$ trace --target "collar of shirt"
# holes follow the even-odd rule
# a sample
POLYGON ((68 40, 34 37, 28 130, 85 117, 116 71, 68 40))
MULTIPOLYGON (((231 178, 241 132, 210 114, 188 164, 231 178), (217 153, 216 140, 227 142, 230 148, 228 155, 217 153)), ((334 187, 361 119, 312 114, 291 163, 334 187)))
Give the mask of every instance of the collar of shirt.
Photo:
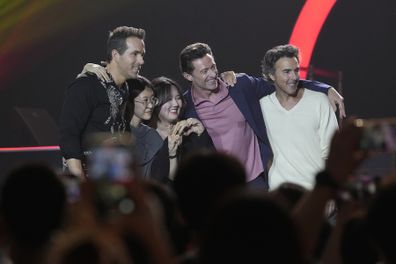
POLYGON ((111 73, 106 70, 107 73, 110 79, 109 81, 105 81, 101 79, 100 80, 100 81, 105 88, 108 89, 109 87, 113 87, 114 88, 120 93, 124 100, 125 99, 129 96, 130 89, 128 84, 127 81, 124 82, 121 87, 118 87, 115 82, 111 74, 111 73))
POLYGON ((229 95, 229 92, 227 84, 225 83, 220 79, 218 79, 218 85, 219 89, 211 99, 208 99, 201 96, 197 93, 195 91, 194 87, 191 87, 191 90, 192 100, 195 106, 197 106, 205 102, 210 102, 213 104, 217 104, 219 103, 229 95))

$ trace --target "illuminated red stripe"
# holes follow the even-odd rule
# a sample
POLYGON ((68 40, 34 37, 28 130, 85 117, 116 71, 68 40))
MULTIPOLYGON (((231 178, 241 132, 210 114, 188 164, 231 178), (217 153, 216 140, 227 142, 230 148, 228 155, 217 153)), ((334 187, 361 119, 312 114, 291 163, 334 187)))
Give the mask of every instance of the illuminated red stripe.
POLYGON ((0 148, 0 153, 3 152, 17 152, 34 151, 49 151, 60 150, 60 147, 58 146, 36 146, 34 147, 12 147, 0 148))
MULTIPOLYGON (((289 43, 296 46, 300 48, 301 54, 301 59, 300 64, 301 68, 308 68, 309 66, 313 50, 316 44, 317 38, 324 23, 328 15, 335 4, 336 0, 307 0, 303 8, 302 9, 295 25, 289 41, 289 43)), ((307 74, 307 70, 301 70, 301 78, 306 78, 307 74)))

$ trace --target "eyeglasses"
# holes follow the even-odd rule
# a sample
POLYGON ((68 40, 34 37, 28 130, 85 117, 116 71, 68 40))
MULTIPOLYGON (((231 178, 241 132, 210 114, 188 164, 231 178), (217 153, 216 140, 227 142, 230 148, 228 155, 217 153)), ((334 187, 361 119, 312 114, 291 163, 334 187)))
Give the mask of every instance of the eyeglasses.
POLYGON ((146 108, 150 102, 153 106, 157 106, 159 102, 158 98, 154 97, 150 97, 152 98, 147 98, 140 100, 136 100, 135 98, 135 101, 140 103, 144 105, 146 108))

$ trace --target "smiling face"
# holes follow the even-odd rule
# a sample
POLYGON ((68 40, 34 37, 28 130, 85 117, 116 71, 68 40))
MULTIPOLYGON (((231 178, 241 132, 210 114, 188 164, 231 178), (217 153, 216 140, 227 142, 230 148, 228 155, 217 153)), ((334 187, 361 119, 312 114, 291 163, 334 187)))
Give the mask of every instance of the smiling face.
POLYGON ((207 54, 200 58, 196 59, 192 61, 193 70, 190 74, 188 73, 183 73, 184 77, 188 80, 192 82, 193 87, 198 93, 205 94, 210 94, 218 90, 218 72, 216 64, 214 59, 212 55, 207 54))
POLYGON ((121 54, 114 50, 113 58, 117 66, 117 71, 125 80, 130 79, 134 79, 138 76, 140 69, 144 63, 145 45, 143 40, 136 37, 128 37, 125 42, 127 49, 121 54))
POLYGON ((158 118, 160 122, 172 124, 178 121, 179 115, 183 104, 181 95, 178 91, 176 87, 172 86, 171 87, 171 88, 169 100, 164 103, 161 107, 158 116, 158 118))
POLYGON ((274 68, 274 72, 269 74, 269 76, 274 83, 277 93, 282 95, 291 96, 296 96, 298 89, 299 76, 300 70, 298 59, 294 57, 288 58, 290 57, 283 57, 276 61, 274 68))
POLYGON ((135 116, 141 120, 142 120, 146 121, 151 119, 152 113, 155 106, 154 103, 155 99, 154 94, 152 89, 148 87, 144 87, 146 88, 134 99, 134 116, 135 116))

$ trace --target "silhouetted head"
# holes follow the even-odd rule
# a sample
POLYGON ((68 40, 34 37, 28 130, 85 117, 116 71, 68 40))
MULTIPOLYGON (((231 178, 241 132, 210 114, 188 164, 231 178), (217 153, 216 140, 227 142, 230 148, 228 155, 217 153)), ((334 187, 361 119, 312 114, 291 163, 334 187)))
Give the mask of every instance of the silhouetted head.
POLYGON ((212 263, 303 263, 303 260, 294 224, 288 213, 275 202, 262 194, 249 192, 245 190, 241 192, 236 192, 226 197, 220 205, 213 210, 208 226, 202 241, 201 252, 201 263, 207 264, 212 263))
POLYGON ((195 153, 188 157, 180 164, 175 176, 173 184, 176 192, 182 213, 186 220, 188 225, 193 229, 198 230, 202 228, 206 222, 209 212, 213 206, 223 195, 237 187, 245 186, 246 178, 244 167, 233 157, 226 154, 203 151, 195 153))
POLYGON ((11 171, 7 176, 2 188, 0 208, 3 215, 6 227, 16 244, 27 247, 39 247, 48 241, 54 231, 61 227, 66 203, 66 196, 64 186, 57 176, 54 171, 45 165, 39 164, 24 165, 11 171))
POLYGON ((367 229, 370 237, 374 243, 376 247, 380 248, 380 253, 384 255, 386 259, 386 263, 396 263, 396 253, 394 243, 392 242, 396 235, 396 215, 392 212, 396 203, 396 184, 394 183, 378 190, 379 191, 373 199, 369 207, 367 214, 367 229))

